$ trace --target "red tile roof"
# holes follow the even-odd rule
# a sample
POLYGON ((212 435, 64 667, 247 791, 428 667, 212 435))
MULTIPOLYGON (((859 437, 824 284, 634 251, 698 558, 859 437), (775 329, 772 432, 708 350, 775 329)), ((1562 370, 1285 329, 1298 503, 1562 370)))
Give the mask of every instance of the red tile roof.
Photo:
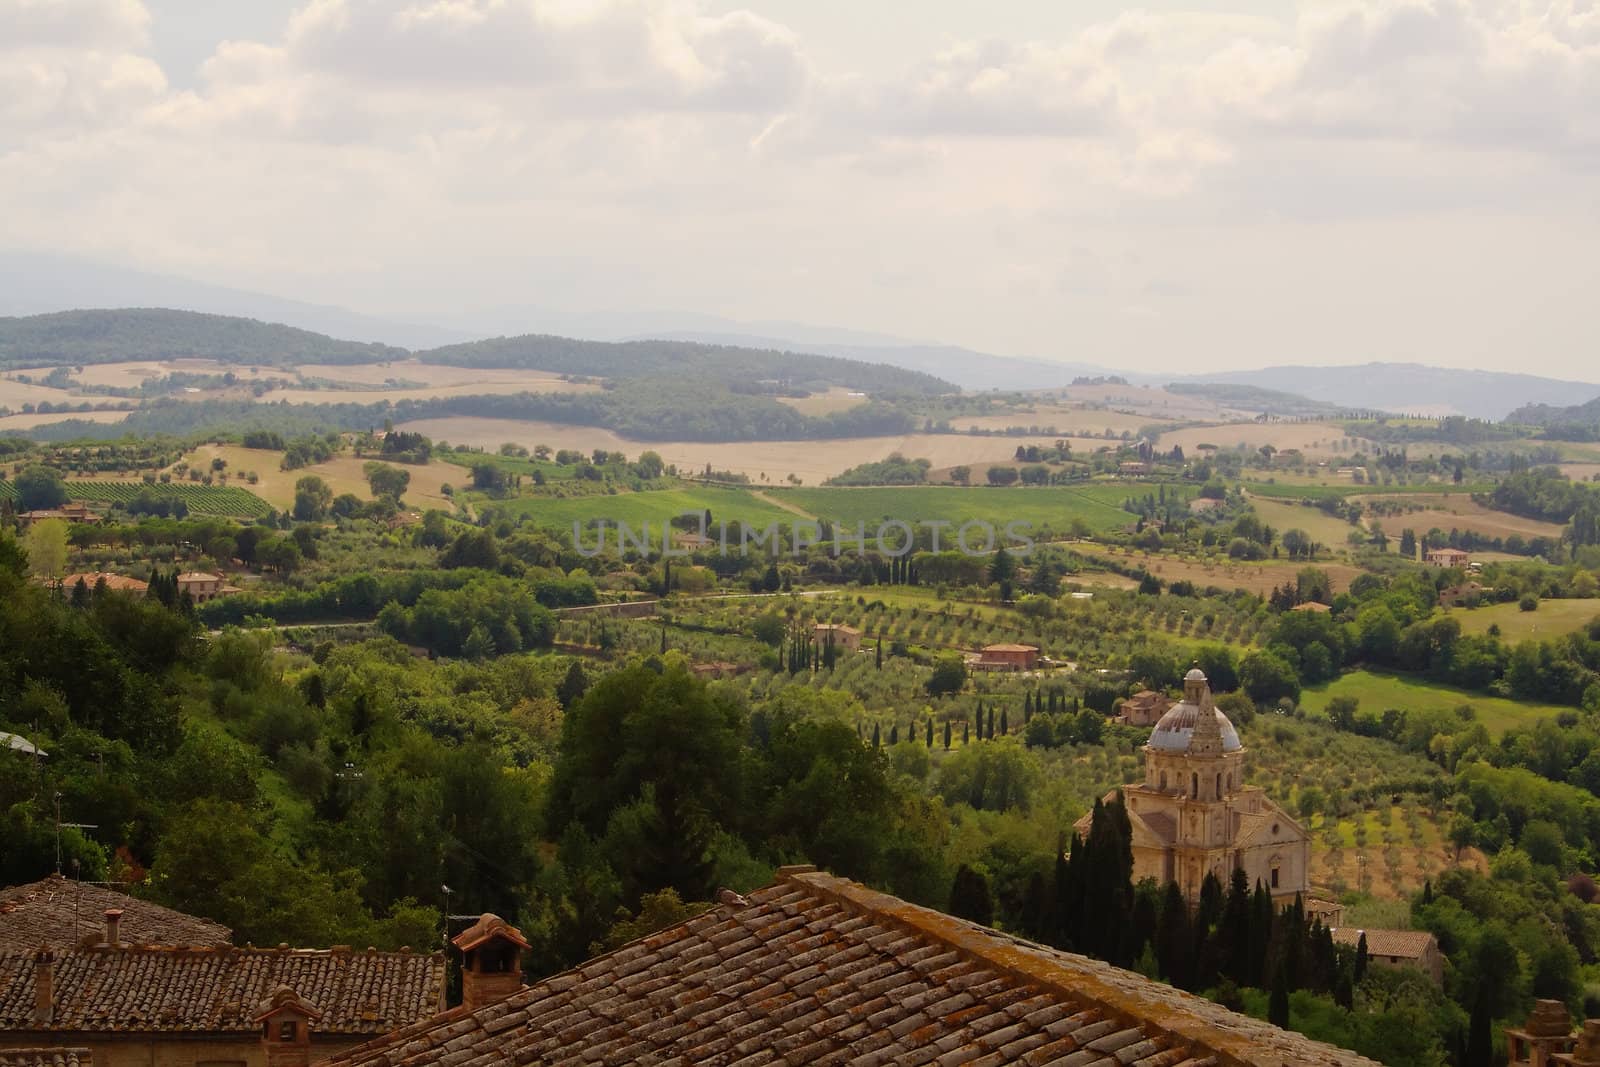
POLYGON ((50 1047, 46 1048, 22 1048, 0 1049, 0 1067, 92 1067, 93 1062, 91 1049, 85 1048, 50 1047))
POLYGON ((380 1035, 433 1016, 441 1007, 445 968, 443 956, 375 951, 259 949, 224 946, 208 948, 100 948, 58 953, 53 967, 54 1019, 43 1029, 34 1023, 36 963, 31 952, 0 955, 0 1031, 44 1029, 81 1034, 136 1031, 149 1032, 255 1033, 260 1007, 284 985, 323 1013, 312 1033, 380 1035))
POLYGON ((149 587, 147 582, 131 577, 108 572, 85 572, 65 576, 62 580, 63 587, 69 590, 80 580, 92 591, 100 580, 104 579, 108 589, 112 590, 145 593, 149 587))
POLYGON ((120 940, 125 944, 204 945, 226 944, 232 940, 232 930, 216 922, 170 909, 102 886, 52 875, 35 883, 0 889, 0 953, 31 952, 43 945, 59 949, 74 948, 86 940, 103 941, 105 909, 121 909, 120 940))
POLYGON ((1361 929, 1354 927, 1342 927, 1330 931, 1335 943, 1356 947, 1363 932, 1367 938, 1369 954, 1404 959, 1421 959, 1435 942, 1434 935, 1428 932, 1384 929, 1361 929))
POLYGON ((1171 1067, 1372 1065, 1369 1060, 1247 1017, 1138 975, 946 916, 824 874, 785 868, 774 885, 741 898, 729 895, 715 908, 472 1012, 459 1008, 324 1061, 340 1067, 486 1067, 490 1064, 584 1062, 625 1064, 1056 1063, 1171 1067))

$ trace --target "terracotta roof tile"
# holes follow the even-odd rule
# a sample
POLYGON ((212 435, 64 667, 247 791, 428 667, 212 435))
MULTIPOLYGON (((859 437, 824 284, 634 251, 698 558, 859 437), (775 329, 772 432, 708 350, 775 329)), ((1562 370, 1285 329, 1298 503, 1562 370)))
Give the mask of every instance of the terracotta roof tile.
MULTIPOLYGON (((283 996, 282 986, 321 1012, 313 1032, 377 1035, 435 1016, 442 1001, 445 970, 443 956, 369 951, 260 949, 227 946, 207 948, 103 947, 58 953, 53 966, 54 1017, 47 1030, 78 1033, 140 1031, 177 1032, 254 1032, 263 1003, 283 996)), ((0 954, 0 1031, 42 1029, 34 1023, 36 965, 32 953, 0 954)))
POLYGON ((1108 1067, 1240 1067, 1351 1067, 1372 1061, 1243 1016, 1136 974, 966 923, 826 875, 790 869, 743 905, 723 905, 470 1013, 458 1009, 327 1060, 338 1067, 476 1067, 502 1063, 775 1064, 1093 1064, 1108 1067))
POLYGON ((0 953, 32 952, 42 945, 59 949, 75 948, 91 937, 95 943, 103 940, 105 910, 121 909, 120 939, 124 944, 217 945, 231 942, 232 930, 213 921, 180 912, 101 886, 53 875, 35 883, 0 889, 0 953))
POLYGON ((1339 944, 1357 946, 1361 936, 1365 932, 1369 954, 1404 959, 1420 959, 1435 942, 1434 935, 1428 932, 1384 929, 1362 929, 1354 927, 1340 927, 1331 931, 1332 939, 1339 944))
POLYGON ((92 1051, 87 1048, 61 1047, 23 1048, 0 1049, 0 1067, 93 1067, 92 1051))

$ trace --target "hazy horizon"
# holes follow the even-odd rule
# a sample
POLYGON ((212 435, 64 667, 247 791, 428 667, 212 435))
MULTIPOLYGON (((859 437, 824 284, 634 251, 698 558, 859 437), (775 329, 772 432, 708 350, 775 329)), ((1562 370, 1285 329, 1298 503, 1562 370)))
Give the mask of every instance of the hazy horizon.
POLYGON ((1586 300, 1600 220, 1600 12, 1566 0, 1547 4, 1390 0, 1362 4, 1152 3, 1133 14, 1106 2, 848 5, 835 0, 684 4, 667 0, 266 1, 224 6, 189 0, 0 0, 0 189, 10 208, 0 250, 45 252, 399 320, 443 325, 534 312, 788 323, 1158 374, 1387 361, 1591 378, 1586 300))

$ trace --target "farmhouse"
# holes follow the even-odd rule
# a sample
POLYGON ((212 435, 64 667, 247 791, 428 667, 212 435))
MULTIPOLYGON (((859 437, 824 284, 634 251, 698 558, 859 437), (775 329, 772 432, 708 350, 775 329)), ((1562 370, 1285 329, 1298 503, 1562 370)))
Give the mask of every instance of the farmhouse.
POLYGON ((231 929, 210 920, 192 916, 96 884, 66 879, 57 874, 29 884, 0 889, 0 953, 28 953, 42 946, 63 950, 98 944, 153 944, 203 946, 226 945, 233 939, 231 929))
POLYGON ((1000 643, 986 646, 981 650, 972 666, 980 670, 1022 671, 1034 669, 1038 662, 1039 649, 1035 646, 1011 643, 1000 643))
POLYGON ((1362 936, 1366 936, 1369 962, 1390 967, 1410 966, 1422 970, 1439 986, 1443 981, 1443 958, 1437 941, 1433 934, 1423 931, 1379 929, 1360 929, 1352 927, 1338 927, 1330 930, 1334 943, 1357 947, 1362 936))
POLYGON ((38 522, 52 519, 93 524, 101 522, 101 516, 89 509, 86 505, 69 503, 53 509, 40 509, 21 513, 18 517, 24 526, 38 522))
POLYGON ((520 959, 529 946, 518 931, 489 914, 455 941, 463 953, 463 1004, 329 1060, 330 1067, 477 1067, 513 1063, 1093 1063, 1142 1065, 1285 1064, 1355 1067, 1372 1061, 1246 1016, 1135 973, 947 916, 805 866, 779 867, 774 883, 745 897, 723 889, 715 907, 534 985, 522 987, 520 959))
POLYGON ((1122 725, 1146 727, 1154 726, 1171 707, 1173 703, 1165 694, 1149 690, 1144 690, 1120 702, 1115 721, 1122 725))
POLYGON ((819 648, 831 643, 839 650, 859 651, 862 632, 855 628, 844 624, 816 623, 813 627, 813 641, 819 648))
POLYGON ((128 576, 106 572, 84 572, 65 576, 62 580, 62 588, 70 592, 81 580, 91 592, 103 581, 107 590, 130 593, 136 596, 143 596, 148 591, 148 583, 128 576))
POLYGON ((1442 589, 1439 594, 1439 602, 1442 607, 1451 607, 1463 604, 1471 605, 1481 598, 1488 590, 1481 583, 1470 581, 1442 589))
POLYGON ((238 588, 227 583, 225 579, 219 575, 203 572, 186 572, 179 575, 177 579, 180 594, 187 593, 195 604, 201 604, 218 597, 240 592, 238 588))
POLYGON ((1446 547, 1426 550, 1424 561, 1430 565, 1443 568, 1456 567, 1465 567, 1470 562, 1470 554, 1463 550, 1446 547))
POLYGON ((1292 610, 1300 612, 1323 613, 1328 613, 1332 611, 1331 606, 1313 601, 1308 601, 1295 605, 1292 610))
MULTIPOLYGON (((1184 700, 1168 709, 1155 726, 1145 749, 1145 781, 1122 788, 1132 832, 1133 878, 1177 883, 1191 903, 1197 902, 1207 874, 1226 885, 1235 869, 1242 869, 1251 884, 1262 883, 1276 900, 1287 900, 1308 889, 1311 839, 1304 829, 1257 787, 1244 785, 1244 750, 1234 726, 1215 705, 1205 673, 1193 668, 1184 679, 1184 700)), ((1075 826, 1086 838, 1090 817, 1087 813, 1075 826)), ((1116 790, 1104 798, 1113 802, 1116 790)))
POLYGON ((442 956, 378 951, 258 949, 226 945, 201 947, 133 946, 109 940, 89 948, 0 954, 0 1049, 59 1045, 89 1049, 101 1067, 194 1067, 226 1063, 232 1067, 296 1067, 437 1014, 442 1006, 445 969, 442 956))

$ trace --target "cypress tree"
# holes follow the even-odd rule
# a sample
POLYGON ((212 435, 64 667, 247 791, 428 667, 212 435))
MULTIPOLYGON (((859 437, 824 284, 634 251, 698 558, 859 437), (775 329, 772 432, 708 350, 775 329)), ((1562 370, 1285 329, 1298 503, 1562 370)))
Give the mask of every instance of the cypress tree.
POLYGON ((946 751, 950 750, 952 742, 952 724, 947 720, 944 727, 943 746, 946 751))
POLYGON ((1264 986, 1267 980, 1267 956, 1272 934, 1273 914, 1270 895, 1258 878, 1252 895, 1249 927, 1247 944, 1249 972, 1249 979, 1247 984, 1258 988, 1264 986))
POLYGON ((1192 959, 1194 936, 1187 903, 1176 881, 1167 884, 1156 932, 1155 949, 1162 976, 1173 985, 1187 990, 1193 986, 1192 959))
POLYGON ((1434 896, 1431 884, 1431 879, 1426 879, 1423 889, 1420 903, 1425 906, 1434 903, 1434 896))
POLYGON ((1365 977, 1369 961, 1369 949, 1366 935, 1364 931, 1360 935, 1357 946, 1353 976, 1356 983, 1361 982, 1365 977))
POLYGON ((1008 719, 1006 710, 1002 709, 1000 717, 1000 732, 1001 736, 1005 736, 1009 734, 1008 719))
POLYGON ((660 634, 660 641, 659 652, 664 655, 668 649, 667 631, 664 622, 660 634))
POLYGON ((1025 726, 1030 722, 1033 712, 1033 694, 1030 692, 1025 693, 1024 710, 1023 708, 1025 726))
POLYGON ((889 744, 892 746, 898 743, 898 723, 891 724, 891 729, 889 737, 889 744))
POLYGON ((1250 898, 1248 879, 1242 868, 1236 867, 1231 875, 1229 890, 1217 928, 1215 940, 1218 950, 1218 964, 1223 974, 1237 985, 1246 985, 1249 980, 1249 954, 1250 898))
POLYGON ((881 671, 883 663, 883 653, 882 649, 883 643, 883 638, 880 633, 875 645, 875 668, 881 671))
POLYGON ((880 724, 874 723, 872 738, 872 744, 875 749, 881 748, 881 729, 880 724))
POLYGON ((72 587, 70 601, 72 607, 81 609, 87 607, 90 601, 90 592, 86 581, 83 577, 79 577, 72 587))
POLYGON ((987 876, 963 863, 956 873, 952 886, 948 909, 950 914, 986 926, 993 924, 993 900, 987 876))
POLYGON ((932 718, 928 718, 926 725, 926 744, 930 750, 934 744, 934 726, 932 718))
POLYGON ((1269 999, 1268 1021, 1283 1029, 1289 1028, 1290 1018, 1288 984, 1282 964, 1274 972, 1269 999))
POLYGON ((963 724, 963 733, 962 740, 964 746, 970 743, 970 726, 971 724, 964 719, 963 724))
POLYGON ((987 726, 987 737, 992 740, 995 735, 996 720, 994 708, 991 706, 988 711, 987 726))

